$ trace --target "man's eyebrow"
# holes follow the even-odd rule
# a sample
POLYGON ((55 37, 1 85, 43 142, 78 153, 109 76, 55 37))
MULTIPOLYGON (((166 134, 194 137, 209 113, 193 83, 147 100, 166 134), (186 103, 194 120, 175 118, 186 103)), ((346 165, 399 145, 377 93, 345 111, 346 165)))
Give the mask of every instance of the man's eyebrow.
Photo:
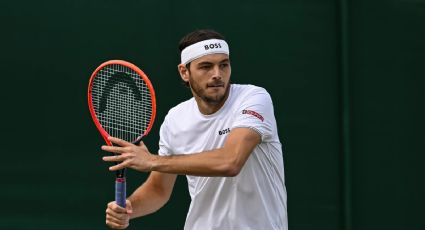
MULTIPOLYGON (((204 61, 199 63, 197 64, 199 65, 208 64, 212 65, 210 64, 214 64, 212 62, 208 61, 204 61)), ((227 58, 222 60, 218 63, 230 62, 229 61, 231 60, 227 58)))
POLYGON ((199 63, 197 64, 199 65, 210 64, 214 64, 212 62, 204 61, 199 63))

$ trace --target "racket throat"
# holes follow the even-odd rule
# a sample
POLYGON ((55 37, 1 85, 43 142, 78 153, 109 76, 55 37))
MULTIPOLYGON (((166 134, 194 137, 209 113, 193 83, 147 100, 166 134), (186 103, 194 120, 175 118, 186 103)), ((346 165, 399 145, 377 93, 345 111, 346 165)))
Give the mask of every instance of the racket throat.
POLYGON ((137 139, 132 142, 133 144, 138 145, 139 145, 139 144, 141 141, 143 137, 143 135, 144 134, 140 135, 137 139))
POLYGON ((125 179, 126 173, 126 169, 124 168, 125 169, 118 170, 114 173, 116 173, 116 178, 119 179, 125 179))

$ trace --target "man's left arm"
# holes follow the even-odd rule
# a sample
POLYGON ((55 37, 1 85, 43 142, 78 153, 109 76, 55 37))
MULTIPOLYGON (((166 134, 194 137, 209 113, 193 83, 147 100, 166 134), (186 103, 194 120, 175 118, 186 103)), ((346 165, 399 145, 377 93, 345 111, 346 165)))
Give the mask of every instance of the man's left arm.
POLYGON ((261 137, 257 132, 250 128, 234 128, 229 134, 222 148, 196 153, 167 156, 160 156, 151 154, 143 143, 137 146, 119 139, 110 137, 110 141, 122 147, 114 146, 102 146, 103 150, 119 154, 116 156, 110 156, 102 158, 106 161, 117 162, 122 162, 114 166, 110 167, 111 172, 117 170, 124 168, 131 168, 141 172, 156 171, 166 173, 202 176, 237 176, 253 150, 261 141, 261 137))

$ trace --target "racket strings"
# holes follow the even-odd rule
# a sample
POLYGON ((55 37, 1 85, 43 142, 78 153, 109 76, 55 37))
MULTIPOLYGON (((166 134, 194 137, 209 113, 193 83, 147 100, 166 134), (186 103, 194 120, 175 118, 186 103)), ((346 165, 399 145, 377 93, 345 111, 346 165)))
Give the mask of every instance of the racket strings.
POLYGON ((112 64, 105 67, 99 71, 94 79, 92 87, 92 100, 94 109, 99 122, 108 134, 131 142, 135 141, 138 137, 144 134, 149 125, 152 114, 152 97, 146 82, 133 70, 125 66, 112 64))

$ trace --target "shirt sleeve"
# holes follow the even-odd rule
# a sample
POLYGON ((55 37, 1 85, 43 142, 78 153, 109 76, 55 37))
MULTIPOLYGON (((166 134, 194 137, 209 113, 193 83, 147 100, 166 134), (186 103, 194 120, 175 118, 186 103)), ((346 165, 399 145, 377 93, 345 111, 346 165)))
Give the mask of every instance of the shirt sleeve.
POLYGON ((270 96, 268 92, 262 88, 260 88, 249 93, 243 101, 245 101, 235 110, 235 120, 231 128, 242 128, 240 127, 250 128, 257 132, 261 137, 262 143, 271 139, 274 131, 273 129, 275 120, 272 101, 270 96))
POLYGON ((173 154, 171 147, 171 136, 168 125, 168 120, 167 116, 166 116, 160 128, 160 133, 159 131, 160 136, 159 143, 159 147, 158 154, 162 156, 168 156, 173 154))

